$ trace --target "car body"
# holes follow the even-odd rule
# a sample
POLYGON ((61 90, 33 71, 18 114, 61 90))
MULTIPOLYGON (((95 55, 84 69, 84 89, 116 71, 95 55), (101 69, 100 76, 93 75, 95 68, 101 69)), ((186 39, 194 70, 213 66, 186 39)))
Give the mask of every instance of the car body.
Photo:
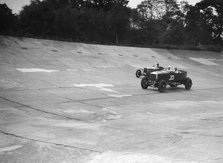
POLYGON ((192 80, 188 77, 187 76, 187 72, 182 70, 173 71, 167 70, 164 70, 160 71, 156 71, 146 74, 145 77, 142 78, 141 82, 141 86, 143 89, 147 89, 149 85, 150 86, 157 87, 160 92, 164 92, 167 85, 168 85, 171 87, 176 87, 183 84, 184 85, 186 90, 190 90, 192 86, 192 80))
POLYGON ((153 66, 155 67, 147 67, 138 69, 135 74, 137 78, 142 77, 140 76, 144 76, 149 73, 156 71, 160 71, 164 69, 164 68, 160 66, 159 67, 153 66))

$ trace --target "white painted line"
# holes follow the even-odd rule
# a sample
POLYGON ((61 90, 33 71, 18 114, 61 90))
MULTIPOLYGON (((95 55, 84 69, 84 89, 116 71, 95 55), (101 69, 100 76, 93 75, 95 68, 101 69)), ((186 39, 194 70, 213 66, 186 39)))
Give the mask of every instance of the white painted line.
POLYGON ((211 59, 200 58, 196 58, 190 57, 191 60, 198 62, 202 64, 211 66, 212 65, 217 65, 217 64, 211 61, 209 60, 211 59))
POLYGON ((100 84, 74 84, 75 87, 94 87, 98 88, 103 91, 112 92, 117 92, 117 91, 107 88, 104 87, 114 87, 114 85, 110 84, 98 83, 100 84))
POLYGON ((100 87, 101 90, 109 92, 117 92, 117 91, 107 88, 100 87))
POLYGON ((118 152, 109 151, 107 152, 106 152, 93 156, 92 160, 91 160, 86 163, 199 163, 196 161, 182 160, 171 158, 161 156, 157 155, 140 153, 136 153, 118 152))
POLYGON ((11 146, 0 148, 0 153, 3 152, 12 151, 18 149, 22 147, 21 145, 14 145, 12 146, 11 146))
POLYGON ((100 83, 98 84, 74 84, 74 86, 79 87, 115 87, 111 84, 108 84, 100 83))
POLYGON ((129 97, 133 95, 109 95, 107 96, 119 98, 125 97, 129 97))
POLYGON ((24 72, 43 72, 50 73, 60 71, 58 70, 50 70, 38 68, 15 68, 19 71, 24 72))

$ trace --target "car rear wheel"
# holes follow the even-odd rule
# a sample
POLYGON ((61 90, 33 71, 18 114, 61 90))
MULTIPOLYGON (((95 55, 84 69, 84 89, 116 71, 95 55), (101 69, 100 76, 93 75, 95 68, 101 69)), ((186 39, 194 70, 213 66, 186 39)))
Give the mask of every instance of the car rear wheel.
POLYGON ((141 70, 137 70, 136 73, 135 73, 137 78, 138 78, 142 75, 141 70))
POLYGON ((185 88, 186 90, 190 90, 192 86, 192 80, 190 78, 186 78, 185 81, 185 88))
POLYGON ((149 85, 149 80, 145 77, 143 77, 141 81, 141 86, 143 89, 147 89, 149 85))
POLYGON ((160 80, 159 85, 158 83, 158 88, 159 92, 164 92, 167 84, 165 80, 160 80))

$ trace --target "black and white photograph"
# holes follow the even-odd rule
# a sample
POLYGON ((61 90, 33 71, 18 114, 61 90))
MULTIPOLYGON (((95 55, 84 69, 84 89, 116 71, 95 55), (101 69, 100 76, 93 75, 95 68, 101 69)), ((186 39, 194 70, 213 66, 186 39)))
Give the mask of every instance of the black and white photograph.
POLYGON ((223 0, 0 0, 0 163, 223 163, 223 0))

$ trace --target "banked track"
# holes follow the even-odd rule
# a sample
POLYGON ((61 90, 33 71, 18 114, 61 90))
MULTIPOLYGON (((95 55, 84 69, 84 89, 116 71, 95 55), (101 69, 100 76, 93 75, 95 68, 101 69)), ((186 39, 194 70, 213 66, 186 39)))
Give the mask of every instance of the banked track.
MULTIPOLYGON (((94 45, 78 43, 73 43, 25 38, 19 38, 0 36, 0 72, 1 76, 0 85, 0 132, 10 140, 19 139, 14 144, 23 144, 23 141, 31 143, 31 148, 24 146, 23 150, 11 151, 14 157, 10 157, 7 152, 0 153, 0 161, 15 162, 15 159, 28 162, 39 153, 33 153, 27 155, 25 151, 30 151, 37 148, 35 142, 52 145, 52 149, 46 149, 48 154, 53 154, 55 144, 63 155, 54 155, 54 159, 47 162, 57 162, 56 160, 65 160, 65 150, 61 147, 66 147, 90 152, 83 158, 78 156, 67 156, 66 160, 82 162, 90 162, 114 159, 109 157, 117 154, 117 162, 123 160, 118 157, 129 158, 121 152, 133 152, 137 161, 142 161, 144 157, 138 154, 148 154, 148 159, 154 152, 163 162, 173 160, 188 162, 215 162, 215 158, 222 159, 219 149, 223 149, 219 141, 222 136, 221 119, 223 106, 222 101, 222 65, 223 57, 221 53, 156 49, 94 45), (163 94, 158 93, 156 89, 150 88, 144 91, 140 87, 140 79, 136 79, 134 75, 137 68, 156 64, 158 62, 164 66, 172 65, 186 70, 192 79, 194 84, 191 91, 186 91, 182 88, 169 89, 163 94), (211 126, 211 132, 219 137, 206 136, 210 130, 211 126), (87 84, 92 85, 85 87, 75 87, 79 84, 87 84), (98 84, 107 84, 111 87, 98 87, 98 84), (194 155, 186 154, 193 150, 194 155), (208 146, 212 147, 212 151, 208 151, 208 146), (112 155, 107 155, 107 151, 111 151, 112 155), (200 149, 206 149, 207 153, 200 149), (218 122, 213 125, 213 121, 218 122), (183 143, 187 143, 187 148, 183 143)), ((0 148, 11 144, 0 143, 0 148)), ((48 159, 43 157, 43 161, 48 159)))

